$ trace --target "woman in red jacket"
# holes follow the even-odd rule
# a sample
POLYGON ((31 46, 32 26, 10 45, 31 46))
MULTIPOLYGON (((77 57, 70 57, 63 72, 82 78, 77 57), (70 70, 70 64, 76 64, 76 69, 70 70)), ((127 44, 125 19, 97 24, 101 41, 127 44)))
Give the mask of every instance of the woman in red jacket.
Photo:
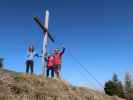
POLYGON ((62 51, 59 49, 55 49, 54 58, 54 62, 55 72, 57 76, 57 78, 61 78, 60 74, 61 70, 61 65, 62 61, 61 63, 62 57, 63 53, 64 55, 65 49, 63 45, 62 47, 62 51))
POLYGON ((54 56, 51 54, 49 54, 47 58, 44 59, 47 61, 47 74, 46 72, 47 75, 48 80, 49 79, 54 78, 54 56), (51 70, 51 76, 50 78, 49 73, 51 70))

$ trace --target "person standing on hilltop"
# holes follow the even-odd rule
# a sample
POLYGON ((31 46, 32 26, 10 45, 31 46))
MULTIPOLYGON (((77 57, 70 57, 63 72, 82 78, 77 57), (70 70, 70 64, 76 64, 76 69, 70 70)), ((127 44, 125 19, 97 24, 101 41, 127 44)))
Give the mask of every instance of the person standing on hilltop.
POLYGON ((49 80, 54 78, 54 58, 53 54, 49 53, 48 54, 48 55, 45 59, 45 60, 47 63, 47 70, 46 75, 49 80), (51 70, 51 76, 50 78, 49 74, 51 70))
POLYGON ((61 65, 62 61, 61 63, 62 57, 63 53, 64 55, 65 49, 64 45, 62 45, 62 52, 60 49, 56 48, 54 51, 54 62, 55 72, 57 76, 57 78, 61 78, 60 73, 61 75, 61 65))
POLYGON ((36 53, 35 52, 34 46, 32 45, 30 45, 28 49, 28 53, 26 63, 26 73, 29 74, 29 70, 30 70, 32 75, 34 72, 34 58, 35 56, 38 57, 40 56, 36 53))

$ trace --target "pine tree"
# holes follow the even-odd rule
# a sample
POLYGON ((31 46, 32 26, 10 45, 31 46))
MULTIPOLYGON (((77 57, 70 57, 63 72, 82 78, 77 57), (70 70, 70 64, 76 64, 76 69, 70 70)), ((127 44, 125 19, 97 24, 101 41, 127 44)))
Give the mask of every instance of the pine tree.
POLYGON ((133 100, 133 84, 132 75, 128 72, 126 72, 125 77, 125 91, 127 100, 133 100))
POLYGON ((116 86, 113 81, 109 80, 109 81, 105 83, 105 88, 104 89, 105 93, 111 96, 115 95, 114 89, 115 90, 116 90, 116 86))
POLYGON ((109 81, 105 83, 105 88, 104 89, 106 94, 107 94, 111 96, 116 95, 120 97, 124 98, 124 93, 123 89, 124 91, 123 86, 121 82, 122 81, 119 81, 117 76, 118 75, 114 74, 111 81, 110 79, 109 81))
POLYGON ((118 83, 118 81, 119 83, 117 74, 114 73, 112 79, 112 80, 114 83, 118 83))

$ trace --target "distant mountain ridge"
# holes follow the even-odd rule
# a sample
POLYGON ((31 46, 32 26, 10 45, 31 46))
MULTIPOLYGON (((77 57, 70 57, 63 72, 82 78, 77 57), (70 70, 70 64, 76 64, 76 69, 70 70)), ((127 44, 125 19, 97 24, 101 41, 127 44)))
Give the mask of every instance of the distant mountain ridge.
POLYGON ((19 73, 7 70, 0 69, 0 100, 125 100, 120 98, 119 98, 116 96, 108 96, 96 91, 89 89, 85 87, 79 87, 73 86, 66 82, 61 80, 48 80, 41 76, 32 75, 28 75, 21 73, 19 73))

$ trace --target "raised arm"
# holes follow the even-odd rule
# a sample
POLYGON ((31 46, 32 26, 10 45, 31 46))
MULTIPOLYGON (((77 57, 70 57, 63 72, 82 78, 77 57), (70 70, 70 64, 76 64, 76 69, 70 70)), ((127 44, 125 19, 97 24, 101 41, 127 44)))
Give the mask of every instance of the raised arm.
POLYGON ((64 53, 66 49, 67 48, 63 47, 62 52, 61 51, 60 55, 61 57, 64 53))
POLYGON ((34 56, 37 57, 43 57, 41 56, 37 53, 36 52, 34 56))

